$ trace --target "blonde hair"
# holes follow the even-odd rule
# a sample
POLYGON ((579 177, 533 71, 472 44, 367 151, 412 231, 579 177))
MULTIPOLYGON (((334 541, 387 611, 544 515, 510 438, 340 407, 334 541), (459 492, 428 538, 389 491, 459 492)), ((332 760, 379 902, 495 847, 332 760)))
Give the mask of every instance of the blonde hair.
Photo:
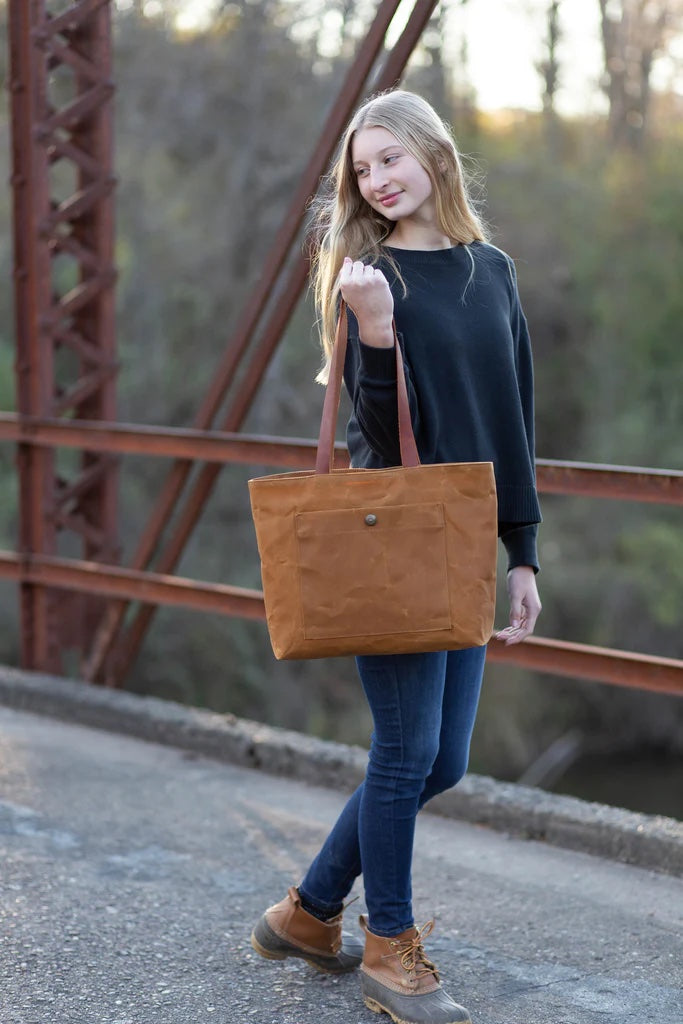
POLYGON ((371 97, 358 110, 350 122, 342 139, 335 162, 326 183, 327 193, 316 204, 316 229, 311 255, 313 286, 325 363, 316 378, 320 383, 327 384, 331 353, 333 348, 339 290, 338 277, 345 255, 357 260, 376 262, 383 253, 382 246, 395 224, 373 208, 361 197, 352 158, 352 143, 357 132, 364 128, 381 127, 389 131, 408 152, 419 161, 431 179, 439 227, 454 244, 468 245, 476 240, 486 241, 486 229, 474 209, 460 158, 452 133, 430 104, 418 95, 402 90, 395 90, 371 97))

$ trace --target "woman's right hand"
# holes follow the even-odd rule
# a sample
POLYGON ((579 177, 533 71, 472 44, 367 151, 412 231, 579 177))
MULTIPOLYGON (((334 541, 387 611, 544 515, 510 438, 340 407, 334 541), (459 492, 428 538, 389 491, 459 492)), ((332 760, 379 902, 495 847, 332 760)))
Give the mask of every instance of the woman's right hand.
POLYGON ((392 322, 393 314, 393 297, 387 280, 381 270, 346 257, 340 270, 339 281, 342 296, 355 315, 358 322, 360 338, 363 343, 372 347, 385 348, 393 348, 394 338, 392 322))

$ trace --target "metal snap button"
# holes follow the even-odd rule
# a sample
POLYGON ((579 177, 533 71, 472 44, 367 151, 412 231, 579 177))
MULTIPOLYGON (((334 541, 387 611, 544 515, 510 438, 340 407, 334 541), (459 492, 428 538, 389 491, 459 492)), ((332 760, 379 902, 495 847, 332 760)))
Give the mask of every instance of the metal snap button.
POLYGON ((365 516, 365 523, 370 526, 374 526, 377 522, 377 516, 371 513, 365 516))

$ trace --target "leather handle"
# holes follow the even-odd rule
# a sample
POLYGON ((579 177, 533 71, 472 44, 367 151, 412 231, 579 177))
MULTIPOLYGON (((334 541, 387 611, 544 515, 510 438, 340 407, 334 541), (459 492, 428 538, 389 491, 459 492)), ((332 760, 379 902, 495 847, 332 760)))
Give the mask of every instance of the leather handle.
MULTIPOLYGON (((337 326, 328 382, 325 395, 318 444, 315 473, 330 473, 334 465, 334 442, 348 338, 348 321, 346 305, 342 300, 337 326)), ((411 421, 404 365, 394 320, 392 323, 396 359, 399 443, 401 456, 401 464, 405 467, 419 466, 420 462, 411 421)))

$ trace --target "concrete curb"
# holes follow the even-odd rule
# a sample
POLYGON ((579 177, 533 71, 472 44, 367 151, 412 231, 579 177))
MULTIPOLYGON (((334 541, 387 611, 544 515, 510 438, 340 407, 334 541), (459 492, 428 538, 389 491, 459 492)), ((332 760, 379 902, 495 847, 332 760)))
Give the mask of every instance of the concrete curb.
MULTIPOLYGON (((227 715, 57 677, 0 667, 0 703, 6 706, 171 746, 221 761, 344 791, 352 791, 364 777, 367 754, 362 748, 335 743, 227 715)), ((675 875, 683 875, 683 824, 666 817, 645 815, 470 774, 457 787, 433 800, 429 810, 448 817, 483 825, 520 837, 534 839, 675 875)))

